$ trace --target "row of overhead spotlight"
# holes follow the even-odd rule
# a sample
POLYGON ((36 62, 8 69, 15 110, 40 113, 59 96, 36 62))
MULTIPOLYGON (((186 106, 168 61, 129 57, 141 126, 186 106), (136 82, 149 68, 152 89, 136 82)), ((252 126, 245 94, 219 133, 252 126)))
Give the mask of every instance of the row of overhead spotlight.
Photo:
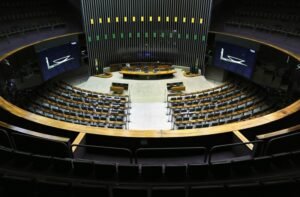
POLYGON ((204 19, 203 18, 199 18, 191 17, 192 18, 184 17, 178 17, 176 16, 172 17, 168 16, 164 17, 160 16, 155 17, 151 16, 146 17, 144 16, 137 17, 135 16, 129 17, 126 16, 122 17, 101 17, 97 19, 91 18, 90 20, 90 24, 93 25, 97 23, 102 24, 102 23, 106 23, 111 24, 109 23, 114 23, 125 22, 123 23, 131 22, 135 23, 136 22, 163 22, 170 23, 168 22, 180 23, 178 22, 185 23, 189 23, 189 22, 193 24, 203 24, 204 19))

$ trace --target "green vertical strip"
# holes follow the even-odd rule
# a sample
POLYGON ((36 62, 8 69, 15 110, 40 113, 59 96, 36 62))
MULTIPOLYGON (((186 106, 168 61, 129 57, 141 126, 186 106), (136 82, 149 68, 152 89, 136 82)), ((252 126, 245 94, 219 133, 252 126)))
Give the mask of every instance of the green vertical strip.
POLYGON ((173 38, 173 34, 171 32, 169 35, 169 38, 173 38))
POLYGON ((186 39, 189 39, 189 34, 186 34, 186 39))
POLYGON ((155 32, 153 32, 153 37, 156 38, 157 37, 157 33, 155 32))
POLYGON ((132 33, 130 32, 128 36, 130 38, 132 38, 132 33))
POLYGON ((206 36, 204 34, 202 37, 202 41, 205 42, 206 40, 206 36))
POLYGON ((140 32, 137 32, 137 38, 140 38, 140 32))
POLYGON ((194 40, 196 41, 198 38, 197 34, 194 34, 194 40))
POLYGON ((148 38, 148 32, 145 32, 145 38, 148 38))
POLYGON ((179 32, 177 36, 179 40, 180 38, 181 40, 181 34, 179 32))
POLYGON ((88 42, 92 42, 92 40, 91 36, 88 36, 88 42))
POLYGON ((97 35, 96 38, 97 41, 101 40, 100 39, 99 35, 97 35))
POLYGON ((164 38, 165 35, 163 31, 161 34, 161 38, 164 38))
POLYGON ((104 36, 105 41, 106 40, 108 39, 108 35, 106 33, 104 36))
POLYGON ((121 36, 121 39, 124 39, 124 33, 122 32, 120 36, 121 36))
POLYGON ((113 40, 114 39, 116 39, 116 36, 114 32, 112 35, 113 40))

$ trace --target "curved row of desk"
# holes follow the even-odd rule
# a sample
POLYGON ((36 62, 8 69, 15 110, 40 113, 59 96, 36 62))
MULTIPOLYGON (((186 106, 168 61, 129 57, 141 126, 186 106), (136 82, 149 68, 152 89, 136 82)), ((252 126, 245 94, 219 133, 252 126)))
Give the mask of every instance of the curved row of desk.
MULTIPOLYGON (((282 154, 263 156, 252 159, 200 164, 186 163, 179 165, 174 165, 172 159, 172 165, 159 164, 153 165, 136 164, 104 163, 94 160, 83 160, 79 157, 69 158, 62 158, 40 155, 14 150, 5 150, 0 148, 1 153, 0 166, 0 195, 3 189, 1 184, 5 185, 4 191, 10 194, 21 193, 30 196, 40 194, 39 196, 51 196, 55 195, 64 196, 84 196, 96 193, 102 196, 114 197, 123 196, 189 196, 212 195, 249 196, 273 193, 277 191, 287 196, 298 192, 299 184, 299 165, 288 168, 289 163, 300 164, 300 158, 299 151, 280 153, 282 154), (17 155, 8 157, 12 153, 17 155), (5 162, 10 164, 5 166, 5 162)), ((119 140, 117 145, 131 144, 132 140, 138 141, 138 146, 147 146, 150 140, 155 140, 167 146, 174 142, 176 147, 179 140, 185 141, 188 146, 192 146, 190 142, 217 144, 224 144, 233 141, 243 142, 248 151, 254 152, 253 143, 254 136, 261 140, 284 134, 298 132, 300 128, 300 115, 300 100, 278 111, 262 117, 236 123, 200 129, 155 131, 151 130, 146 131, 109 129, 86 126, 59 121, 34 114, 20 108, 0 97, 0 128, 48 140, 72 144, 72 153, 80 152, 80 144, 88 137, 92 140, 107 144, 106 141, 112 138, 119 140)), ((47 144, 46 150, 51 150, 47 144)))
MULTIPOLYGON (((188 137, 199 136, 212 135, 243 130, 260 126, 274 122, 289 116, 299 111, 300 109, 300 100, 299 100, 287 107, 276 112, 262 117, 236 123, 233 123, 222 126, 218 126, 200 129, 182 130, 137 130, 127 130, 107 129, 91 127, 68 123, 51 119, 34 114, 33 114, 18 107, 7 101, 1 97, 0 100, 0 106, 1 108, 17 117, 20 117, 28 121, 44 125, 49 127, 80 133, 87 133, 99 135, 120 137, 139 138, 169 138, 188 137)), ((287 54, 295 58, 300 61, 300 57, 294 54, 275 46, 257 41, 256 42, 270 46, 287 54)), ((21 47, 1 57, 0 61, 16 52, 21 50, 29 46, 34 45, 38 43, 34 43, 31 45, 21 47)), ((79 34, 82 33, 76 33, 60 36, 61 37, 79 34)), ((47 41, 53 40, 59 37, 55 37, 56 38, 47 39, 47 41)), ((222 34, 224 33, 211 32, 217 34, 222 34)), ((249 39, 247 38, 239 37, 242 39, 249 39)))
POLYGON ((87 126, 69 123, 48 118, 38 115, 32 113, 22 109, 16 106, 11 103, 0 97, 0 104, 1 108, 17 117, 20 117, 25 120, 44 125, 50 127, 58 129, 70 131, 78 133, 85 133, 108 136, 122 137, 145 138, 167 138, 186 137, 201 136, 212 135, 243 130, 260 126, 280 120, 293 114, 300 111, 300 100, 299 100, 287 107, 276 112, 267 115, 262 117, 257 118, 236 123, 233 123, 224 125, 205 128, 198 129, 180 130, 128 130, 110 129, 87 126))

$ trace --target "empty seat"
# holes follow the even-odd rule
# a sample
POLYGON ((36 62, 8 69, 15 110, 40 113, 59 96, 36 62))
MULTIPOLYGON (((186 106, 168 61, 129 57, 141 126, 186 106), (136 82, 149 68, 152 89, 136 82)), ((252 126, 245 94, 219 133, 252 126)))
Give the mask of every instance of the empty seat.
POLYGON ((35 187, 33 178, 29 177, 13 175, 4 175, 4 176, 0 178, 1 186, 3 186, 4 191, 3 192, 3 196, 19 196, 23 195, 28 196, 34 196, 35 187))
POLYGON ((141 165, 141 176, 143 180, 147 180, 156 181, 160 180, 163 176, 163 166, 161 165, 141 165))
POLYGON ((207 179, 209 176, 209 165, 207 164, 188 164, 187 170, 187 174, 190 180, 200 180, 207 179))
POLYGON ((78 183, 74 183, 72 186, 72 197, 76 197, 91 196, 95 196, 93 195, 104 197, 109 197, 109 191, 108 187, 103 184, 97 184, 89 182, 80 182, 78 183))
POLYGON ((11 140, 6 130, 0 128, 0 146, 3 146, 9 148, 13 148, 13 145, 11 140))
POLYGON ((87 159, 95 160, 96 161, 100 161, 103 163, 113 163, 128 164, 132 163, 132 154, 131 150, 125 148, 107 147, 102 146, 86 145, 72 145, 72 147, 77 147, 75 152, 74 153, 74 158, 87 159))
POLYGON ((278 169, 290 169, 293 165, 292 158, 292 154, 290 152, 286 152, 284 153, 280 153, 272 155, 272 164, 278 169))
POLYGON ((232 197, 238 197, 242 196, 245 197, 252 197, 256 195, 261 196, 262 194, 262 188, 260 183, 258 182, 249 182, 245 183, 239 183, 229 184, 227 185, 228 191, 232 197))
POLYGON ((52 158, 52 162, 53 164, 51 169, 50 170, 54 173, 66 175, 68 175, 72 172, 73 168, 72 160, 68 158, 52 158))
POLYGON ((153 187, 151 191, 151 197, 163 197, 167 196, 178 197, 185 197, 186 195, 186 188, 184 187, 153 187))
POLYGON ((72 153, 68 144, 62 142, 34 136, 17 133, 12 133, 13 139, 13 141, 17 150, 29 152, 36 154, 47 155, 58 157, 72 157, 72 153))
POLYGON ((130 181, 135 180, 139 178, 139 165, 118 165, 118 176, 119 180, 126 181, 130 181))
POLYGON ((73 160, 73 173, 78 176, 81 177, 89 177, 93 175, 94 173, 94 165, 93 161, 89 160, 85 160, 75 159, 77 160, 73 160))
POLYGON ((166 176, 167 180, 172 181, 182 181, 186 179, 187 173, 187 166, 185 165, 166 165, 165 168, 165 178, 166 176))
POLYGON ((242 159, 237 158, 239 159, 235 159, 231 160, 231 166, 232 172, 234 177, 238 177, 240 176, 245 177, 253 175, 255 171, 254 172, 253 163, 253 159, 241 158, 242 159))
POLYGON ((293 180, 291 179, 280 179, 278 180, 272 180, 263 182, 263 192, 260 193, 265 196, 271 193, 270 192, 277 195, 278 196, 285 196, 289 197, 298 196, 300 191, 299 184, 293 180))
POLYGON ((216 161, 210 164, 210 170, 213 176, 214 177, 218 179, 228 178, 232 175, 231 168, 231 160, 222 160, 220 161, 216 161))
POLYGON ((0 165, 4 165, 9 164, 10 161, 13 160, 13 151, 14 150, 3 147, 0 147, 0 165))
POLYGON ((32 161, 32 154, 27 152, 18 151, 14 151, 13 154, 13 160, 11 161, 10 166, 15 168, 22 169, 26 170, 30 165, 31 167, 32 161))
POLYGON ((111 196, 116 197, 122 197, 126 196, 135 197, 148 197, 148 192, 147 188, 130 187, 120 186, 118 187, 113 188, 112 193, 114 194, 111 196))
POLYGON ((94 169, 95 177, 100 180, 112 180, 116 179, 117 171, 117 169, 116 164, 107 164, 96 162, 94 162, 94 169))
POLYGON ((224 160, 240 158, 253 158, 255 151, 253 151, 246 145, 251 144, 257 145, 255 144, 261 143, 261 141, 251 141, 253 142, 241 143, 236 143, 221 145, 213 146, 210 150, 208 158, 208 162, 211 163, 220 161, 224 160))
POLYGON ((137 163, 148 164, 182 164, 182 160, 186 163, 204 163, 206 158, 206 148, 204 147, 179 147, 177 148, 141 148, 136 150, 136 155, 137 163))
POLYGON ((58 196, 62 196, 66 197, 71 196, 71 183, 67 182, 62 182, 59 180, 52 180, 45 179, 47 180, 39 180, 38 179, 36 188, 37 190, 37 196, 40 197, 49 197, 58 196))
POLYGON ((268 155, 278 153, 294 151, 300 150, 300 142, 299 144, 300 138, 300 133, 291 133, 293 134, 288 134, 283 136, 277 137, 270 139, 266 146, 264 153, 264 154, 268 155))
POLYGON ((52 163, 53 161, 51 156, 39 155, 32 155, 32 164, 31 168, 34 170, 39 171, 46 171, 50 169, 53 163, 52 163))
POLYGON ((188 197, 196 197, 203 196, 218 197, 226 194, 226 190, 224 185, 220 184, 216 184, 218 185, 210 185, 198 186, 194 186, 190 187, 189 193, 188 197))
POLYGON ((291 154, 291 160, 294 165, 299 166, 300 164, 300 151, 293 151, 291 154))
POLYGON ((253 166, 255 171, 260 172, 269 172, 273 170, 273 166, 271 165, 272 157, 270 156, 260 156, 262 157, 257 157, 253 158, 253 166))

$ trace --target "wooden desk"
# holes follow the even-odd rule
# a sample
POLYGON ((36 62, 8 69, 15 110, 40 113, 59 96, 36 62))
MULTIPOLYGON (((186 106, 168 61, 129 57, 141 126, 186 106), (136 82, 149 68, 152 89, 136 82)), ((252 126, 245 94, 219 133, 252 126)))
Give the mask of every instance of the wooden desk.
POLYGON ((125 83, 120 83, 112 82, 112 86, 122 87, 125 89, 123 90, 128 90, 128 87, 129 85, 125 83))
POLYGON ((120 72, 120 74, 123 74, 123 78, 132 79, 161 79, 172 78, 174 73, 176 73, 176 72, 172 67, 171 65, 155 64, 152 65, 148 63, 149 64, 145 64, 145 63, 141 65, 132 65, 129 67, 124 67, 120 72))
POLYGON ((183 82, 176 82, 172 83, 167 83, 167 90, 171 90, 172 87, 177 86, 183 86, 183 82))
POLYGON ((292 133, 297 132, 299 132, 300 128, 300 124, 295 126, 294 126, 280 130, 276 131, 263 134, 259 135, 256 136, 257 139, 262 140, 270 139, 276 137, 282 136, 283 135, 292 133))
POLYGON ((95 75, 96 77, 103 78, 111 78, 112 77, 112 73, 110 72, 105 72, 105 73, 97 75, 95 75))
POLYGON ((294 113, 300 110, 300 100, 276 112, 261 117, 239 122, 223 125, 205 128, 198 129, 178 130, 129 130, 125 132, 122 130, 116 129, 98 128, 65 122, 52 119, 35 114, 22 109, 16 106, 11 103, 0 97, 0 108, 17 117, 33 122, 55 128, 63 132, 64 130, 73 132, 82 133, 87 133, 99 135, 121 137, 144 138, 165 138, 188 137, 214 135, 223 133, 236 131, 259 126, 281 119, 294 113))
POLYGON ((5 123, 6 122, 0 121, 0 127, 6 129, 7 129, 20 133, 37 137, 51 140, 58 141, 66 143, 70 142, 70 139, 65 137, 63 137, 47 134, 42 133, 26 129, 20 127, 5 123))
POLYGON ((146 72, 141 70, 135 71, 131 71, 123 70, 119 72, 121 73, 119 74, 123 74, 123 78, 130 79, 147 79, 145 80, 154 79, 160 79, 173 78, 173 74, 177 72, 175 70, 159 71, 156 72, 152 71, 146 72))
POLYGON ((178 93, 179 92, 185 91, 185 86, 174 86, 172 87, 171 87, 170 91, 178 93))
POLYGON ((117 94, 123 94, 124 90, 124 87, 116 86, 112 86, 111 85, 110 90, 117 94))

